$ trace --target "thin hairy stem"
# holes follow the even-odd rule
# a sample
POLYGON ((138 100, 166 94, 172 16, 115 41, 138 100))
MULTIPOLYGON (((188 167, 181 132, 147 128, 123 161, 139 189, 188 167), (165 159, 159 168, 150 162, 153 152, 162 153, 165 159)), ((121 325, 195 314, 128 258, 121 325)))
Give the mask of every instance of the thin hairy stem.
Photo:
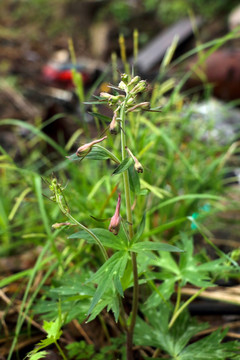
POLYGON ((55 344, 57 348, 63 359, 63 360, 67 360, 67 359, 60 346, 56 340, 55 344))
POLYGON ((99 247, 106 262, 108 260, 108 256, 106 251, 101 242, 95 234, 90 230, 82 224, 77 221, 69 212, 63 204, 62 201, 62 195, 59 195, 57 191, 56 192, 56 201, 58 204, 60 209, 64 214, 64 215, 68 217, 68 219, 72 221, 73 223, 77 225, 83 230, 87 232, 95 241, 99 247))
MULTIPOLYGON (((131 320, 130 325, 127 332, 127 360, 133 360, 132 348, 133 346, 133 335, 136 322, 137 313, 138 307, 138 298, 139 290, 138 277, 137 262, 137 258, 136 253, 132 252, 131 254, 131 258, 133 270, 134 285, 133 292, 133 302, 132 307, 131 320)), ((133 221, 131 205, 130 185, 128 171, 123 172, 123 179, 125 195, 126 207, 128 226, 130 242, 133 237, 133 221)), ((125 108, 127 100, 128 100, 128 96, 126 96, 125 101, 122 106, 120 116, 122 130, 121 133, 121 142, 122 162, 126 156, 126 143, 125 120, 125 114, 126 108, 125 108)))

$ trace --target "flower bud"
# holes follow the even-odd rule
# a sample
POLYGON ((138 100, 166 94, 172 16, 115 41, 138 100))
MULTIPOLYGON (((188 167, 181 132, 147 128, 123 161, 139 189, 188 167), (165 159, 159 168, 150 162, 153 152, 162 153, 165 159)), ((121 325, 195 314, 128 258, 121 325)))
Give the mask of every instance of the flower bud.
POLYGON ((124 81, 121 81, 118 85, 118 87, 122 90, 126 92, 128 89, 128 87, 124 81))
POLYGON ((108 228, 110 232, 111 232, 115 235, 117 235, 120 229, 121 219, 120 213, 121 201, 121 195, 119 192, 118 197, 118 201, 117 203, 115 212, 112 218, 111 219, 110 223, 109 228, 108 228))
POLYGON ((91 142, 84 145, 83 145, 77 149, 77 153, 76 151, 77 156, 82 157, 87 155, 92 149, 93 145, 97 144, 97 143, 101 142, 107 138, 107 136, 104 136, 103 138, 95 140, 91 142))
POLYGON ((143 109, 144 110, 149 110, 150 108, 150 103, 148 102, 144 102, 137 104, 127 110, 127 112, 131 112, 139 108, 143 109))
POLYGON ((117 112, 115 111, 111 122, 109 126, 110 133, 114 135, 117 135, 118 131, 118 126, 116 118, 117 120, 117 112))
POLYGON ((110 106, 114 104, 116 104, 125 97, 122 95, 111 95, 111 96, 108 101, 108 102, 110 106))
POLYGON ((100 97, 105 99, 108 100, 110 99, 112 95, 106 92, 101 92, 100 95, 100 97))
POLYGON ((130 97, 127 102, 127 106, 130 106, 134 104, 134 99, 135 101, 134 97, 130 97))
POLYGON ((136 94, 144 91, 147 87, 147 82, 144 80, 139 81, 138 84, 129 92, 133 95, 137 95, 136 94))
POLYGON ((143 173, 143 167, 141 163, 135 158, 135 162, 134 166, 135 170, 139 173, 143 173))
POLYGON ((129 80, 129 76, 125 73, 121 74, 121 80, 126 84, 127 84, 129 80))
POLYGON ((54 229, 58 229, 64 226, 69 226, 74 225, 69 222, 64 222, 62 223, 56 223, 52 225, 53 230, 54 229))
POLYGON ((140 76, 136 76, 132 78, 132 79, 128 84, 128 86, 134 86, 138 83, 139 83, 141 79, 140 76))
POLYGON ((127 151, 134 161, 134 166, 135 170, 139 173, 143 173, 143 167, 142 165, 138 160, 127 147, 125 147, 127 151))

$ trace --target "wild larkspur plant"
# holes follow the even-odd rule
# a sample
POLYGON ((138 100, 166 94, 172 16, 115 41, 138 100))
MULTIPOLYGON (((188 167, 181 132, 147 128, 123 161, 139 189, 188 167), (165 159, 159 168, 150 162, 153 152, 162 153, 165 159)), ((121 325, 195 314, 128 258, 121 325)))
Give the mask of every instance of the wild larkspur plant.
MULTIPOLYGON (((74 154, 68 157, 69 160, 104 160, 109 159, 117 166, 112 174, 123 176, 112 195, 118 190, 118 197, 115 210, 109 220, 108 229, 102 228, 89 229, 73 216, 64 196, 64 187, 53 177, 50 187, 52 194, 51 199, 57 203, 62 213, 67 217, 68 221, 54 224, 52 228, 57 229, 66 226, 81 230, 70 235, 68 239, 80 239, 92 244, 98 245, 103 257, 103 264, 93 275, 85 276, 76 274, 76 278, 68 279, 64 282, 59 291, 59 297, 70 292, 72 299, 81 295, 87 303, 78 303, 79 309, 79 315, 82 321, 92 321, 100 314, 104 308, 113 312, 115 320, 126 336, 126 360, 134 360, 133 344, 156 347, 155 359, 161 350, 169 354, 171 359, 189 360, 189 353, 196 355, 192 346, 186 347, 189 340, 199 329, 185 326, 180 327, 187 305, 197 296, 193 295, 189 300, 181 305, 181 289, 187 282, 200 287, 199 294, 208 287, 213 285, 214 280, 224 272, 232 271, 230 267, 232 263, 226 255, 217 260, 201 264, 200 257, 193 254, 193 244, 191 239, 183 234, 178 236, 183 240, 179 243, 186 251, 184 252, 177 247, 165 243, 143 240, 146 216, 144 212, 140 224, 134 224, 133 207, 133 193, 135 202, 138 195, 147 195, 141 187, 140 177, 144 175, 148 164, 142 164, 139 159, 129 147, 127 114, 137 111, 152 111, 149 101, 139 102, 140 96, 148 91, 148 84, 138 76, 131 77, 122 73, 120 82, 117 87, 111 86, 115 94, 102 92, 98 100, 99 104, 106 104, 112 109, 113 115, 109 123, 109 134, 80 146, 74 154), (144 274, 146 281, 154 290, 142 307, 139 300, 139 286, 144 274), (110 149, 104 146, 110 136, 120 136, 120 148, 121 158, 110 149), (122 301, 128 289, 132 289, 131 311, 125 311, 122 301), (174 286, 177 290, 177 297, 174 310, 170 298, 174 292, 174 286), (139 306, 142 314, 150 321, 150 325, 137 315, 139 306), (172 256, 170 252, 181 252, 178 261, 172 256), (180 338, 187 330, 189 336, 184 341, 180 338), (155 279, 163 281, 158 287, 154 282, 155 279), (148 268, 161 269, 153 272, 148 268), (214 273, 214 278, 210 278, 210 273, 214 273), (187 349, 187 355, 183 352, 187 349)), ((225 351, 229 358, 234 358, 235 344, 231 343, 233 353, 229 352, 227 347, 218 345, 225 334, 217 334, 206 341, 221 349, 221 355, 220 359, 225 360, 225 351)), ((73 305, 69 304, 69 313, 73 305)))
MULTIPOLYGON (((108 149, 98 144, 107 139, 107 135, 101 138, 80 146, 75 154, 68 157, 71 160, 81 160, 88 157, 94 159, 109 158, 119 165, 112 174, 122 174, 123 180, 122 189, 124 196, 126 211, 124 224, 120 214, 121 200, 122 196, 120 191, 119 194, 115 212, 111 218, 109 223, 108 234, 102 229, 95 229, 91 230, 82 224, 73 217, 70 210, 65 204, 63 193, 63 189, 54 178, 49 188, 53 193, 52 199, 57 202, 61 210, 69 220, 69 222, 58 223, 53 225, 54 228, 75 225, 81 229, 81 237, 89 241, 89 236, 99 246, 104 258, 105 262, 101 268, 96 272, 89 281, 98 283, 97 289, 94 295, 87 315, 92 319, 96 317, 103 308, 99 304, 100 300, 105 305, 105 296, 110 294, 113 301, 107 301, 108 309, 113 311, 116 321, 120 318, 127 336, 127 360, 133 359, 132 346, 133 348, 133 334, 135 326, 138 308, 139 283, 137 261, 137 253, 145 252, 146 246, 146 242, 140 242, 142 233, 144 228, 144 217, 138 233, 134 233, 131 192, 130 189, 130 179, 133 187, 140 187, 138 175, 143 172, 143 166, 127 145, 126 124, 126 117, 129 112, 141 110, 150 110, 150 102, 138 102, 139 95, 147 91, 148 85, 145 80, 141 80, 139 76, 130 77, 128 74, 122 74, 120 82, 117 87, 112 88, 119 93, 113 95, 109 93, 105 92, 100 93, 99 103, 106 103, 113 110, 113 115, 112 120, 109 125, 110 136, 120 134, 121 138, 121 160, 108 149), (124 295, 124 291, 133 285, 133 291, 132 310, 129 317, 124 313, 121 299, 124 295), (127 265, 130 260, 133 276, 133 283, 129 280, 124 282, 123 278, 126 277, 127 265), (109 259, 105 246, 117 250, 109 259), (121 226, 123 227, 123 233, 119 234, 121 226)), ((179 249, 173 246, 164 244, 155 244, 151 243, 151 250, 180 251, 179 249)))

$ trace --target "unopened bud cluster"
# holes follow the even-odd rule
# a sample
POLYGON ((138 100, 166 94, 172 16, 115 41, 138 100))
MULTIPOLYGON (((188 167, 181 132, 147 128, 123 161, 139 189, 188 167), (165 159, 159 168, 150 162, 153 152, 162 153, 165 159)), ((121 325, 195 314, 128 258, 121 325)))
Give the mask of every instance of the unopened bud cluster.
POLYGON ((127 113, 128 112, 138 109, 148 110, 151 107, 149 102, 136 103, 137 95, 146 91, 148 86, 146 81, 141 79, 138 75, 131 78, 126 74, 122 74, 120 84, 119 82, 117 90, 122 91, 126 94, 124 95, 120 94, 116 95, 113 95, 106 92, 101 92, 100 97, 102 101, 107 101, 108 105, 114 109, 113 117, 111 122, 109 126, 110 133, 116 135, 118 132, 119 127, 118 124, 119 119, 118 114, 120 111, 122 105, 124 104, 127 113))

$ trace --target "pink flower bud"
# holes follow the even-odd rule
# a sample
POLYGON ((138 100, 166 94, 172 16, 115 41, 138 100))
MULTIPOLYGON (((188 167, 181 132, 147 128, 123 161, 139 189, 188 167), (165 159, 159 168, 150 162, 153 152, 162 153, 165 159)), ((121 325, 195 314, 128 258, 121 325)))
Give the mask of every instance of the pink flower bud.
POLYGON ((80 157, 85 156, 91 151, 93 146, 98 143, 101 142, 107 138, 107 136, 104 136, 103 138, 95 140, 91 142, 81 146, 81 147, 78 148, 76 154, 80 157))
POLYGON ((114 135, 117 135, 118 131, 118 126, 116 118, 117 120, 117 112, 115 111, 111 122, 109 126, 110 133, 114 135))
POLYGON ((118 197, 118 201, 116 207, 115 213, 111 219, 110 223, 109 228, 108 228, 110 232, 111 232, 115 235, 117 235, 119 231, 121 222, 120 210, 121 204, 121 195, 119 192, 118 197))
POLYGON ((74 225, 69 222, 64 222, 62 223, 56 223, 52 225, 52 226, 53 229, 57 229, 62 227, 65 226, 69 226, 74 225))

